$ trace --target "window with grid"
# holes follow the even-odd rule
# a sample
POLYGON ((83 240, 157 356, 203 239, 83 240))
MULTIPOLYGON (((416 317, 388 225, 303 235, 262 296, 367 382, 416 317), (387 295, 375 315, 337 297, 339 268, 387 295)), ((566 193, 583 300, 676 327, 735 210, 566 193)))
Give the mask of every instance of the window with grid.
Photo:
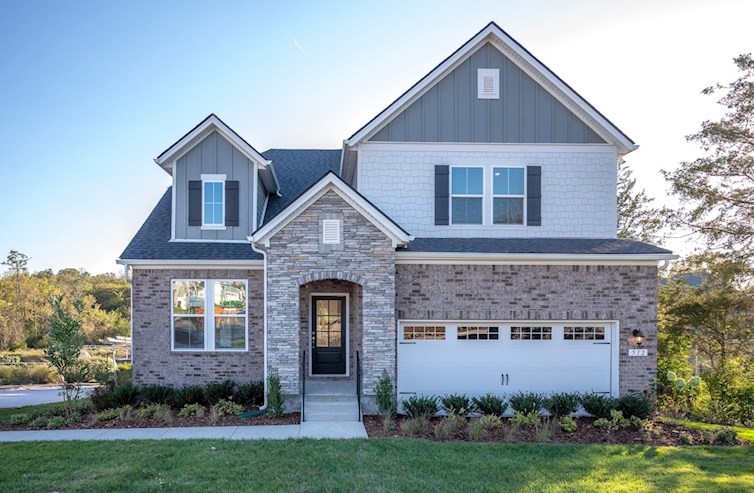
POLYGON ((451 167, 451 218, 452 224, 483 224, 484 181, 484 168, 480 167, 451 167))
POLYGON ((564 340, 605 340, 605 327, 601 326, 566 326, 564 329, 564 340))
POLYGON ((511 328, 511 340, 552 340, 552 327, 540 326, 516 326, 511 328))
POLYGON ((492 212, 493 224, 523 224, 524 218, 524 198, 525 168, 521 167, 495 167, 493 171, 493 210, 492 212))
POLYGON ((409 327, 404 327, 403 332, 403 340, 445 340, 445 326, 411 326, 409 327))
POLYGON ((498 340, 499 336, 499 332, 498 327, 478 326, 459 326, 457 329, 457 339, 462 340, 498 340))

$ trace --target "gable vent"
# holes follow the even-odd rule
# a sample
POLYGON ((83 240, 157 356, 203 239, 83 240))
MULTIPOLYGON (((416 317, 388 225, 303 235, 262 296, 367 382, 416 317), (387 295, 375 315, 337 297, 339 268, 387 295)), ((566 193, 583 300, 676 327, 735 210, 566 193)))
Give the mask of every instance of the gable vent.
POLYGON ((323 231, 322 244, 340 244, 340 220, 323 220, 323 231))
POLYGON ((478 99, 499 99, 499 69, 478 69, 478 99))

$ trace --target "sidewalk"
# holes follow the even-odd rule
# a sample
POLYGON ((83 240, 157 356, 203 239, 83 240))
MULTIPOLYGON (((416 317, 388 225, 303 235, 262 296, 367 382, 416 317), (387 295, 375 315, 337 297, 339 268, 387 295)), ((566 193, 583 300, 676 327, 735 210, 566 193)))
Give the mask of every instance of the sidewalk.
POLYGON ((170 439, 217 439, 240 440, 257 440, 264 439, 275 440, 304 438, 323 439, 330 438, 335 439, 368 438, 362 422, 326 422, 305 422, 299 425, 237 426, 203 427, 147 428, 58 430, 23 431, 10 431, 0 432, 0 442, 40 441, 93 440, 147 440, 170 439))

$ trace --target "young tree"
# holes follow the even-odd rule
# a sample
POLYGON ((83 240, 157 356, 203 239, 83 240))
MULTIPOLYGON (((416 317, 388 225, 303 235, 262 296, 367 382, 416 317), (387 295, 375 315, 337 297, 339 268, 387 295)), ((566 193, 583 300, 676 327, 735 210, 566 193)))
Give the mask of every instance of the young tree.
POLYGON ((734 62, 740 73, 736 80, 727 85, 717 84, 701 91, 706 95, 724 93, 718 102, 728 110, 719 121, 703 121, 700 132, 687 136, 687 141, 699 143, 706 155, 690 162, 683 162, 675 172, 663 171, 665 178, 670 181, 672 192, 677 195, 683 205, 673 216, 676 227, 687 227, 704 237, 710 247, 726 249, 745 259, 754 260, 754 169, 754 60, 750 53, 735 57, 734 62))
MULTIPOLYGON (((25 292, 23 288, 23 280, 27 273, 27 268, 29 257, 26 255, 15 250, 11 250, 6 259, 2 264, 9 267, 9 273, 13 276, 15 287, 15 294, 11 304, 13 308, 13 326, 6 336, 9 340, 18 338, 9 334, 23 334, 26 318, 26 299, 25 292)), ((15 340, 10 342, 16 342, 15 340)))
POLYGON ((618 192, 617 199, 618 221, 618 237, 651 243, 661 240, 660 232, 664 225, 664 215, 660 209, 652 207, 653 198, 649 197, 644 189, 636 190, 636 181, 631 170, 623 161, 619 161, 618 168, 618 192))
POLYGON ((79 397, 82 382, 86 380, 89 375, 89 366, 80 359, 81 351, 84 343, 84 339, 79 321, 72 317, 70 313, 62 305, 63 296, 59 296, 49 301, 53 308, 53 313, 49 320, 49 344, 45 351, 45 357, 49 364, 57 371, 62 383, 65 409, 66 415, 69 416, 73 410, 73 401, 79 397))

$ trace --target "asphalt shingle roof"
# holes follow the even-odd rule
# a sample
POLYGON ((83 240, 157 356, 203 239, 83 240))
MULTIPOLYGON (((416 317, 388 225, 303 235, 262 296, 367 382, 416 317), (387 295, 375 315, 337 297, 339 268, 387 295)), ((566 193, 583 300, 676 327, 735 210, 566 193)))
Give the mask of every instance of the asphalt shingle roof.
POLYGON ((416 238, 402 251, 415 252, 479 253, 522 253, 545 254, 603 254, 607 255, 626 254, 671 254, 671 251, 652 245, 632 240, 611 238, 603 239, 559 238, 416 238))

